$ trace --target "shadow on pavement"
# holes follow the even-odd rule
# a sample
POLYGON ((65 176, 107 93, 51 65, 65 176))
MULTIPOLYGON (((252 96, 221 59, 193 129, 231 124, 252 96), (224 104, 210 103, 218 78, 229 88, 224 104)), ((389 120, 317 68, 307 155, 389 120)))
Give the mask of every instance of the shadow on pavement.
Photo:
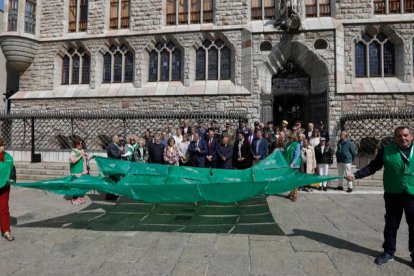
MULTIPOLYGON (((285 235, 276 223, 267 204, 266 197, 260 196, 241 202, 230 204, 202 203, 196 204, 154 204, 141 202, 122 197, 115 203, 104 201, 97 195, 88 195, 92 201, 90 205, 77 212, 66 215, 45 220, 20 224, 16 227, 39 227, 85 229, 99 231, 146 231, 200 233, 222 233, 268 235, 285 235)), ((17 218, 20 222, 22 219, 17 218)))
MULTIPOLYGON (((358 253, 364 254, 370 256, 374 258, 381 254, 381 252, 367 248, 340 238, 321 233, 306 230, 298 229, 292 229, 293 233, 286 236, 302 236, 316 241, 338 249, 343 249, 358 253)), ((411 262, 396 256, 395 255, 394 260, 406 265, 411 266, 411 262)))

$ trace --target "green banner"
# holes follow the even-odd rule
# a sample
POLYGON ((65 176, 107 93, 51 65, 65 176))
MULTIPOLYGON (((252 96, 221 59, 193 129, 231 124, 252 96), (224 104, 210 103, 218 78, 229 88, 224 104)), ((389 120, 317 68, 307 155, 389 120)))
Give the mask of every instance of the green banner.
POLYGON ((169 203, 211 201, 222 203, 228 203, 243 200, 261 194, 269 195, 283 193, 302 186, 337 179, 341 177, 311 175, 302 173, 290 168, 281 151, 276 151, 265 159, 251 168, 243 170, 210 169, 204 168, 173 166, 132 162, 101 157, 94 157, 100 171, 99 176, 84 175, 80 177, 71 176, 50 180, 28 183, 16 183, 15 186, 41 189, 64 195, 81 195, 91 190, 96 190, 128 197, 137 200, 156 203, 169 203))

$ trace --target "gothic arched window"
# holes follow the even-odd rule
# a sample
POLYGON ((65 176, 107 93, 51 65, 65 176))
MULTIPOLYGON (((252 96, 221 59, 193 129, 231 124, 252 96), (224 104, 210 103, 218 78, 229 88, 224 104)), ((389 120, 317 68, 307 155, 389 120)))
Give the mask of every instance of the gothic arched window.
POLYGON ((111 46, 108 52, 104 54, 103 61, 103 82, 110 83, 129 82, 133 81, 134 60, 134 56, 132 52, 128 48, 125 44, 121 46, 111 46))
POLYGON ((90 57, 83 48, 75 49, 70 48, 65 54, 62 60, 62 85, 75 84, 88 84, 90 79, 90 57))
POLYGON ((196 54, 196 80, 225 80, 231 78, 231 50, 226 46, 222 40, 218 39, 214 43, 209 40, 205 40, 202 45, 197 49, 196 54))
POLYGON ((393 43, 383 33, 379 33, 373 36, 367 33, 362 36, 361 40, 357 41, 355 45, 355 73, 356 77, 386 77, 395 76, 395 48, 393 43))
POLYGON ((181 81, 182 72, 181 74, 181 64, 182 61, 181 56, 181 50, 177 48, 173 42, 163 43, 160 42, 155 45, 155 49, 152 50, 149 55, 149 75, 148 79, 150 82, 165 81, 181 81))

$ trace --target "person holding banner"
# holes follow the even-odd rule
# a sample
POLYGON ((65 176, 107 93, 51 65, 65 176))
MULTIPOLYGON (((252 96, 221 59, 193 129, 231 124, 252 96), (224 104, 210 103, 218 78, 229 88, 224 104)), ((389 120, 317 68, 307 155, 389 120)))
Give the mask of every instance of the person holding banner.
POLYGON ((11 155, 5 151, 5 140, 0 136, 0 218, 1 234, 6 240, 11 241, 15 239, 10 230, 10 218, 9 207, 10 185, 10 181, 16 181, 16 176, 15 169, 13 163, 13 159, 11 155))
POLYGON ((376 257, 374 262, 379 265, 384 264, 394 259, 394 255, 396 251, 397 234, 404 211, 408 227, 409 236, 408 241, 409 250, 411 253, 411 264, 414 268, 414 157, 413 136, 409 126, 398 126, 394 131, 394 141, 378 150, 376 157, 366 167, 362 168, 353 174, 348 174, 345 178, 349 181, 366 177, 372 175, 384 166, 383 180, 385 208, 385 225, 383 233, 384 237, 384 241, 382 246, 384 250, 382 254, 376 257))

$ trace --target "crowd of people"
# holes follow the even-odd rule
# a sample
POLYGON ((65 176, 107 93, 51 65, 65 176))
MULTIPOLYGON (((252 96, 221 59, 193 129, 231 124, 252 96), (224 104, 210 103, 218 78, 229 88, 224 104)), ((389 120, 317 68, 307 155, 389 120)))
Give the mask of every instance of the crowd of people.
MULTIPOLYGON (((126 141, 119 135, 114 136, 113 141, 107 148, 108 157, 139 162, 147 162, 174 165, 232 169, 230 168, 242 169, 247 168, 263 159, 274 150, 282 151, 291 168, 307 173, 316 173, 326 176, 328 167, 333 161, 333 149, 328 145, 329 138, 322 123, 315 128, 313 123, 309 123, 306 129, 302 129, 299 121, 289 130, 287 121, 283 121, 281 127, 273 127, 273 123, 255 123, 254 128, 250 128, 242 121, 235 131, 227 123, 222 132, 214 123, 207 129, 203 127, 203 122, 199 121, 197 127, 191 127, 186 119, 181 127, 175 130, 171 125, 160 135, 151 136, 151 130, 146 130, 143 138, 138 138, 134 135, 129 136, 126 141)), ((409 231, 409 250, 411 254, 411 264, 414 268, 414 157, 413 136, 409 126, 398 126, 394 131, 394 141, 379 149, 374 159, 366 166, 352 174, 351 165, 355 156, 355 147, 345 131, 341 131, 336 151, 339 174, 346 176, 339 181, 337 189, 343 191, 343 180, 348 182, 348 192, 352 192, 352 181, 369 176, 384 167, 383 186, 384 184, 385 218, 383 253, 375 258, 375 264, 382 265, 394 259, 397 233, 404 211, 409 231)), ((10 231, 10 220, 9 205, 10 185, 16 178, 12 156, 5 151, 5 141, 0 136, 0 218, 1 234, 7 241, 13 241, 14 237, 10 231)), ((72 175, 80 176, 89 172, 88 158, 81 139, 75 139, 73 149, 70 155, 70 170, 72 175)), ((74 204, 84 204, 83 194, 71 199, 74 204)), ((294 202, 297 197, 297 191, 293 191, 288 195, 294 202)), ((326 192, 326 183, 321 183, 318 188, 326 192)))
POLYGON ((160 133, 153 134, 148 128, 141 137, 134 134, 125 137, 116 134, 107 148, 108 158, 122 159, 134 162, 143 162, 172 165, 230 169, 245 169, 262 160, 276 149, 282 149, 292 140, 300 141, 301 147, 306 139, 307 145, 313 148, 319 145, 321 140, 326 144, 329 140, 329 136, 322 122, 315 128, 313 123, 309 123, 306 130, 301 127, 301 123, 297 122, 292 128, 288 128, 288 122, 284 120, 280 126, 274 126, 273 122, 262 123, 257 121, 253 127, 248 127, 244 121, 234 128, 229 122, 221 129, 213 119, 207 128, 203 120, 199 120, 196 126, 190 126, 189 121, 185 119, 181 126, 175 128, 171 125, 167 126, 165 130, 160 133))
MULTIPOLYGON (((107 147, 107 154, 109 158, 127 160, 133 162, 141 162, 179 166, 190 166, 207 168, 236 169, 245 169, 250 167, 264 159, 275 150, 279 150, 283 152, 292 169, 297 169, 309 174, 328 175, 328 166, 333 163, 333 150, 329 145, 329 135, 323 123, 319 122, 316 126, 311 121, 304 129, 300 121, 296 121, 295 126, 289 127, 288 121, 283 120, 280 126, 276 126, 270 121, 266 123, 256 122, 251 128, 242 120, 237 127, 227 122, 221 130, 216 120, 212 120, 206 127, 203 120, 198 120, 196 126, 190 125, 189 120, 183 120, 182 125, 177 127, 169 125, 160 133, 153 134, 150 129, 145 130, 142 136, 131 134, 125 138, 121 135, 115 135, 112 141, 107 147)), ((76 175, 87 173, 87 156, 82 147, 81 139, 76 139, 70 158, 71 168, 71 174, 76 175)), ((73 198, 72 204, 84 204, 84 199, 80 196, 73 198)), ((293 201, 297 201, 297 191, 295 189, 288 197, 293 201)), ((327 181, 319 184, 318 190, 327 191, 327 181)), ((337 154, 338 160, 340 160, 347 147, 342 147, 337 154)), ((350 171, 344 169, 349 167, 345 165, 342 174, 346 175, 350 171)), ((114 195, 107 195, 107 200, 116 199, 114 195)), ((352 186, 348 186, 348 192, 352 192, 352 186)), ((342 181, 337 188, 342 189, 342 181)), ((304 191, 310 191, 305 186, 304 191)))

